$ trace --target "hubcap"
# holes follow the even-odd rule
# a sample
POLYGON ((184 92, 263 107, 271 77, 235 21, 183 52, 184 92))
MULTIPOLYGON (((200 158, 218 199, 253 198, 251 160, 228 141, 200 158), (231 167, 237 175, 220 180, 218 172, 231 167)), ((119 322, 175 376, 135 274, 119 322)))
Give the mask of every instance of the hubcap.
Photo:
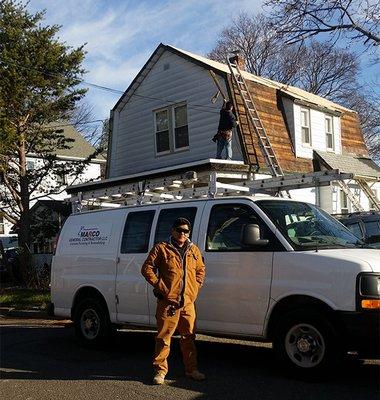
POLYGON ((100 319, 97 313, 94 309, 87 309, 82 313, 81 322, 81 330, 83 334, 86 338, 90 340, 96 338, 99 332, 100 324, 100 319))
POLYGON ((286 352, 292 362, 296 364, 298 367, 309 368, 315 367, 322 361, 325 354, 326 348, 324 339, 322 335, 314 326, 304 323, 293 326, 288 332, 285 339, 285 346, 286 352))

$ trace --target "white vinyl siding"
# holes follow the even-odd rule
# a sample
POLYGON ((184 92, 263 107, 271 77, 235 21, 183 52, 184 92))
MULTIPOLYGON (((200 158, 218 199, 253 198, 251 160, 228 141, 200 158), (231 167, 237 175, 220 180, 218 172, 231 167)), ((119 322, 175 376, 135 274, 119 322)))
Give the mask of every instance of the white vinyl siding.
MULTIPOLYGON (((338 116, 327 115, 323 112, 316 109, 303 107, 297 104, 293 104, 294 110, 294 136, 296 156, 311 159, 313 155, 313 150, 325 151, 332 151, 337 154, 341 154, 342 150, 341 143, 341 130, 340 117, 338 116), (333 136, 331 137, 333 145, 333 149, 327 149, 326 130, 326 117, 330 118, 333 136), (307 110, 309 114, 310 144, 304 142, 306 130, 302 128, 307 126, 305 118, 307 118, 305 114, 301 110, 307 110)), ((287 112, 287 118, 291 117, 291 113, 287 112)))
MULTIPOLYGON (((208 70, 170 52, 164 52, 128 101, 125 106, 120 105, 113 113, 113 127, 111 152, 110 156, 108 177, 111 178, 206 159, 215 158, 216 152, 216 145, 211 139, 216 134, 219 118, 219 112, 222 105, 221 96, 216 103, 212 104, 210 100, 216 89, 208 70), (173 150, 165 154, 157 154, 156 149, 155 137, 156 131, 154 111, 164 110, 172 106, 179 106, 186 103, 186 120, 188 132, 188 147, 181 147, 174 151, 177 142, 177 146, 182 146, 186 137, 183 114, 181 108, 170 117, 174 122, 174 136, 170 139, 173 150)), ((242 160, 242 154, 239 141, 234 132, 233 143, 233 160, 242 160)), ((227 92, 223 79, 218 77, 222 89, 227 92)))
POLYGON ((326 149, 330 151, 334 151, 335 150, 334 139, 334 130, 333 117, 325 115, 325 124, 326 144, 326 149))
POLYGON ((307 146, 311 146, 311 139, 310 118, 310 110, 305 108, 301 108, 301 132, 302 144, 307 146))

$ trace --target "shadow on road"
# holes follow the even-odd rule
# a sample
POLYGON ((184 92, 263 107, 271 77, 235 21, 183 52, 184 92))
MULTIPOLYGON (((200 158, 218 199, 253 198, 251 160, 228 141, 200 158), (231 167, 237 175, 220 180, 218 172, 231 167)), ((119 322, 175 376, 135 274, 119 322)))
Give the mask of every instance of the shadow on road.
MULTIPOLYGON (((367 400, 378 399, 379 391, 379 365, 365 364, 355 360, 347 361, 342 369, 323 382, 305 382, 291 378, 277 366, 271 348, 255 347, 251 343, 239 344, 203 341, 197 342, 200 369, 207 374, 207 382, 192 382, 184 377, 178 340, 174 340, 170 362, 170 371, 167 377, 170 388, 178 388, 196 392, 196 399, 258 399, 262 400, 285 399, 318 399, 329 400, 344 399, 367 400)), ((111 380, 139 382, 150 386, 152 377, 151 362, 154 346, 154 334, 147 332, 119 332, 107 347, 99 350, 91 350, 80 347, 76 342, 71 328, 42 328, 2 327, 1 332, 1 378, 9 380, 21 379, 26 380, 111 380)))

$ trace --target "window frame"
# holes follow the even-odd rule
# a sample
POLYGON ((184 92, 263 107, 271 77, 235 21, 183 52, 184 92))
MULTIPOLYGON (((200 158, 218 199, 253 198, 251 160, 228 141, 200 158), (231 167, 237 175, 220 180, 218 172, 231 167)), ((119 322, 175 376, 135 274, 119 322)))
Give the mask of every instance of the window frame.
POLYGON ((268 225, 256 210, 248 204, 243 202, 224 202, 222 203, 217 203, 212 205, 210 209, 208 217, 207 226, 204 244, 204 251, 208 253, 234 253, 241 252, 239 253, 266 252, 276 252, 287 251, 283 245, 275 235, 272 231, 268 225), (230 249, 226 248, 222 249, 210 249, 208 245, 208 239, 210 226, 210 222, 214 208, 225 207, 227 206, 234 207, 239 207, 248 210, 254 214, 262 231, 269 240, 267 245, 248 246, 238 249, 230 249))
MULTIPOLYGON (((158 243, 163 240, 158 240, 159 229, 161 220, 161 216, 166 213, 170 213, 173 210, 177 210, 192 209, 192 212, 194 212, 193 219, 188 217, 188 219, 192 226, 189 238, 191 241, 193 232, 194 226, 199 208, 195 205, 174 206, 176 207, 161 208, 158 213, 156 223, 154 228, 153 237, 153 242, 154 244, 158 243)), ((170 226, 165 230, 167 239, 171 236, 171 224, 175 221, 172 217, 170 226)), ((181 210, 180 216, 187 218, 187 216, 181 210)))
POLYGON ((173 104, 169 105, 165 107, 158 108, 153 110, 154 135, 155 149, 155 156, 158 157, 185 151, 189 151, 190 145, 182 147, 176 147, 176 134, 175 129, 187 126, 187 135, 189 144, 189 134, 188 111, 187 101, 183 101, 173 104), (168 116, 168 125, 169 145, 169 149, 164 151, 158 152, 157 149, 157 133, 162 131, 157 131, 157 122, 156 115, 161 111, 166 111, 168 116), (186 114, 186 125, 176 126, 175 113, 174 109, 185 106, 186 114))
POLYGON ((125 219, 120 244, 120 248, 119 250, 121 255, 130 254, 144 254, 148 252, 150 247, 150 239, 154 222, 154 221, 156 214, 156 210, 152 209, 143 209, 139 210, 133 210, 129 211, 125 219), (147 241, 146 246, 143 250, 131 252, 132 251, 127 251, 125 243, 126 239, 125 231, 126 231, 127 226, 128 222, 128 218, 134 214, 134 215, 139 214, 141 215, 143 213, 147 214, 149 213, 151 214, 151 218, 149 231, 147 237, 147 241))
POLYGON ((300 108, 300 122, 301 138, 301 142, 304 147, 312 147, 312 143, 311 126, 311 119, 310 110, 309 108, 301 107, 300 108), (309 134, 309 142, 304 141, 303 130, 303 128, 308 128, 309 134), (305 111, 307 116, 307 121, 308 125, 303 125, 302 119, 302 115, 305 111))
POLYGON ((324 117, 325 135, 326 146, 326 150, 331 152, 335 152, 335 143, 334 124, 334 119, 332 115, 326 115, 325 113, 324 117), (326 121, 329 120, 330 122, 331 132, 327 132, 327 128, 326 121), (331 137, 332 147, 328 147, 328 136, 331 135, 331 137))

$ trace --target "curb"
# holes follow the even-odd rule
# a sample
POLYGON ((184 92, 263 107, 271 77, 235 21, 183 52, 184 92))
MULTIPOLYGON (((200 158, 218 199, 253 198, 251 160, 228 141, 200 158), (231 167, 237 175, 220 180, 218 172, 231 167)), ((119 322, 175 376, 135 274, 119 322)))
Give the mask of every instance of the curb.
POLYGON ((5 307, 0 307, 0 319, 7 319, 11 320, 14 319, 37 320, 43 320, 45 324, 49 323, 53 325, 61 325, 66 327, 73 326, 73 321, 57 317, 52 317, 47 315, 46 311, 38 310, 17 310, 13 308, 5 307))

